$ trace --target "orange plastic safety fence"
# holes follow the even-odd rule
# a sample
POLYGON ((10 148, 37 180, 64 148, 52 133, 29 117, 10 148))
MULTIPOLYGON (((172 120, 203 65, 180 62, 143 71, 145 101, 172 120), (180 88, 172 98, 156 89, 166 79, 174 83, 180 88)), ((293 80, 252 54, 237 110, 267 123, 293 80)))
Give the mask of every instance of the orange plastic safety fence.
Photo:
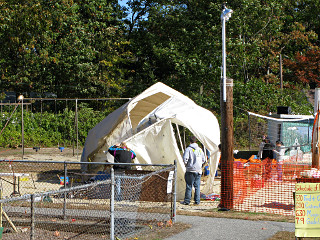
MULTIPOLYGON (((235 159, 233 170, 233 210, 240 211, 271 213, 285 215, 294 215, 294 201, 293 194, 295 186, 295 183, 301 179, 305 172, 311 169, 311 165, 302 164, 288 163, 280 164, 271 159, 252 161, 237 159, 235 159)), ((221 172, 221 176, 225 173, 221 172)))

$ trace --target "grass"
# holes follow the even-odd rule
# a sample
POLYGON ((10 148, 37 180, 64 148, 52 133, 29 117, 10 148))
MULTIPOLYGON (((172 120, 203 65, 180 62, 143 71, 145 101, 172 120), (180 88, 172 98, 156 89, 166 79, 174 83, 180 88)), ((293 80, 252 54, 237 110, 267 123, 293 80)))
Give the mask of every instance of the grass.
POLYGON ((285 222, 289 222, 294 223, 294 216, 286 216, 274 214, 264 213, 241 212, 233 211, 220 211, 219 212, 217 208, 211 210, 199 212, 193 212, 177 210, 177 214, 193 216, 209 217, 220 218, 224 218, 239 219, 257 221, 272 221, 285 222))
POLYGON ((267 240, 290 240, 295 239, 295 234, 294 232, 280 231, 270 238, 267 240))
POLYGON ((170 227, 154 227, 149 231, 147 232, 135 239, 142 240, 159 240, 164 239, 177 234, 186 230, 190 228, 192 226, 189 224, 181 223, 177 222, 170 227))
MULTIPOLYGON (((296 239, 295 237, 295 233, 293 232, 280 231, 270 238, 267 240, 292 240, 296 239)), ((299 240, 319 240, 320 238, 320 237, 313 237, 309 238, 311 237, 306 238, 302 237, 303 238, 299 238, 299 240)))

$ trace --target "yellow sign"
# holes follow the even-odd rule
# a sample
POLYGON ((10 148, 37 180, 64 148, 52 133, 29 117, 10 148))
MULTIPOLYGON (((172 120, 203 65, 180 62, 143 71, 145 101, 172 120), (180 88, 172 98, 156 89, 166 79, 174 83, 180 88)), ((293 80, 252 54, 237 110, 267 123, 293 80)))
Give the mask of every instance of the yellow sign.
POLYGON ((297 183, 295 186, 295 237, 320 237, 320 183, 297 183))

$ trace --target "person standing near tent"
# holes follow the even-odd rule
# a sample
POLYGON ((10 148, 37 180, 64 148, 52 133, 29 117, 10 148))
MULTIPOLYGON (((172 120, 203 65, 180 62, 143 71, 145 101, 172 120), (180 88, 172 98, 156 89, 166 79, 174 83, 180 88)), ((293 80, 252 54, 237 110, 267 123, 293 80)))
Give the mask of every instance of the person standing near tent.
POLYGON ((282 166, 285 153, 286 149, 281 141, 276 141, 276 146, 274 150, 275 158, 277 162, 277 171, 278 177, 277 181, 282 181, 282 166))
MULTIPOLYGON (((121 144, 117 144, 109 148, 108 151, 113 157, 114 155, 114 162, 117 163, 132 163, 132 160, 136 157, 136 153, 135 155, 134 151, 127 147, 126 143, 124 142, 119 143, 121 144)), ((130 167, 126 166, 120 166, 115 165, 114 168, 115 171, 119 170, 130 169, 130 167)))
POLYGON ((190 139, 190 144, 186 149, 183 155, 183 160, 186 167, 185 179, 186 183, 186 188, 184 201, 180 202, 185 205, 189 205, 191 200, 192 192, 192 187, 196 188, 195 189, 194 196, 194 200, 195 204, 200 204, 200 183, 202 172, 202 166, 205 162, 205 156, 202 150, 198 145, 196 142, 197 140, 195 136, 191 136, 190 139))
MULTIPOLYGON (((114 145, 108 149, 108 151, 113 157, 114 155, 114 163, 132 163, 132 161, 136 156, 135 152, 134 151, 127 147, 126 143, 122 142, 119 144, 114 145)), ((121 175, 125 175, 125 170, 131 169, 130 168, 130 166, 114 165, 113 169, 114 167, 116 178, 116 198, 118 201, 122 200, 121 191, 121 175)))
POLYGON ((262 143, 260 143, 258 156, 264 164, 265 166, 265 170, 263 176, 264 181, 266 181, 270 179, 271 177, 272 167, 273 151, 275 146, 271 143, 269 137, 267 136, 263 136, 263 140, 262 143))

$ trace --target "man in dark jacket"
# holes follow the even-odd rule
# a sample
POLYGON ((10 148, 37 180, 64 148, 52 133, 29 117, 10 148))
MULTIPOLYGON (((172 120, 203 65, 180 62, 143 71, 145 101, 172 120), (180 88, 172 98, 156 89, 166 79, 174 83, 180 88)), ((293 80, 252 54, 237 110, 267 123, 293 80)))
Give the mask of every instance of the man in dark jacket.
POLYGON ((263 138, 263 142, 260 144, 259 149, 259 154, 258 154, 261 160, 264 165, 264 169, 263 176, 264 181, 266 181, 270 179, 271 178, 272 168, 273 151, 275 147, 270 141, 269 137, 265 136, 263 138))
MULTIPOLYGON (((136 155, 133 150, 129 149, 125 143, 123 141, 121 144, 117 144, 109 148, 108 151, 113 157, 114 155, 114 162, 117 163, 132 163, 132 161, 136 156, 136 155)), ((130 167, 128 166, 120 166, 115 165, 114 168, 115 170, 120 169, 130 169, 130 167)))
MULTIPOLYGON (((132 161, 136 156, 136 154, 130 149, 127 146, 123 141, 121 144, 117 144, 109 148, 108 151, 113 157, 114 155, 114 163, 132 163, 132 161)), ((129 166, 118 165, 114 165, 115 174, 116 188, 116 192, 115 197, 117 201, 119 201, 123 200, 123 197, 121 193, 121 179, 124 178, 125 173, 123 172, 127 169, 131 169, 131 167, 129 166)))

